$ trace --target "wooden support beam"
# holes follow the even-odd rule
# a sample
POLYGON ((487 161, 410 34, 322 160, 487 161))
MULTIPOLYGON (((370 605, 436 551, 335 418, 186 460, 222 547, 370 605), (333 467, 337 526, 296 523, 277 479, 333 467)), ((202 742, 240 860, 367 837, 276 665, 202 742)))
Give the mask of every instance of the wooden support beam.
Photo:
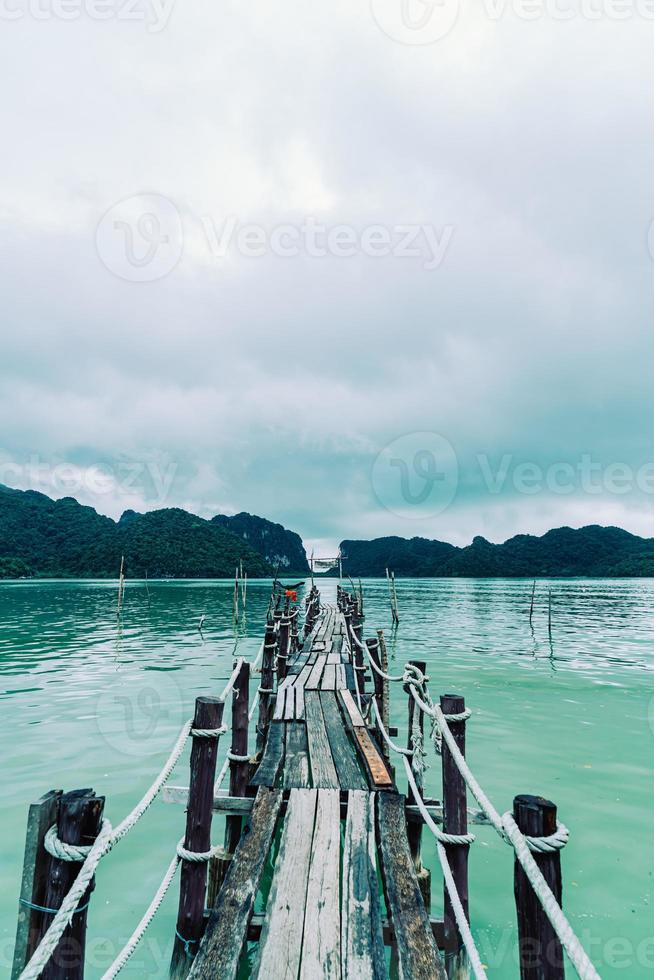
POLYGON ((271 846, 282 801, 282 791, 261 787, 257 794, 247 832, 243 835, 219 893, 215 907, 210 912, 205 934, 188 980, 235 980, 238 974, 239 960, 247 938, 247 932, 271 846))
POLYGON ((437 947, 416 875, 413 861, 408 844, 404 814, 404 798, 396 794, 383 792, 378 795, 378 834, 380 845, 382 873, 386 902, 394 932, 398 959, 399 976, 408 980, 446 980, 447 975, 437 947))

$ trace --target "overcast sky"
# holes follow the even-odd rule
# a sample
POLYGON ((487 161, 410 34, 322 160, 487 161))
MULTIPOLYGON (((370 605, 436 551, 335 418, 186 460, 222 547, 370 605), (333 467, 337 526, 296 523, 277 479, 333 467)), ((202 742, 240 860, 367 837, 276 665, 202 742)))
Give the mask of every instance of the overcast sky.
POLYGON ((182 506, 204 516, 247 510, 291 526, 319 553, 331 554, 340 538, 419 534, 464 544, 479 533, 494 541, 559 525, 614 524, 654 536, 653 329, 654 266, 647 242, 654 213, 654 13, 643 0, 544 1, 475 0, 346 2, 191 0, 129 4, 121 0, 1 0, 0 44, 4 77, 0 171, 3 301, 0 370, 0 482, 75 497, 115 517, 128 507, 182 506))

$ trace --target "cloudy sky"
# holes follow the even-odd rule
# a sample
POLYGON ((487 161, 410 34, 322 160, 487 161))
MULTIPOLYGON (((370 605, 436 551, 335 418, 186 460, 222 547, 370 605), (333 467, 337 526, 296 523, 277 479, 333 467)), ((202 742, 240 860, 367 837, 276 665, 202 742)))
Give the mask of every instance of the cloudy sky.
POLYGON ((382 0, 266 3, 261 0, 0 0, 0 34, 5 94, 0 111, 4 149, 0 159, 3 303, 0 351, 0 482, 75 497, 115 517, 128 507, 183 506, 204 516, 248 510, 292 526, 319 553, 332 553, 340 538, 419 534, 464 543, 479 533, 495 541, 564 524, 611 523, 654 536, 653 336, 654 164, 654 4, 646 0, 382 0))

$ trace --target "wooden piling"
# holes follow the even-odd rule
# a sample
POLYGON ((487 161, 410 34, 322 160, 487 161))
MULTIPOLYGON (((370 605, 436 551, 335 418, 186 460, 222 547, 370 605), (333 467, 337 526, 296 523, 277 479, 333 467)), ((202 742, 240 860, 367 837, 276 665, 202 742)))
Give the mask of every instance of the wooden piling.
MULTIPOLYGON (((383 723, 386 730, 390 735, 390 685, 388 679, 382 678, 382 700, 380 708, 383 723)), ((385 674, 389 674, 389 668, 388 653, 384 633, 382 629, 378 629, 377 634, 379 645, 379 664, 382 670, 385 674)), ((390 749, 386 746, 386 754, 390 760, 390 749)))
POLYGON ((262 660, 259 702, 259 710, 257 727, 256 750, 257 757, 261 758, 274 708, 274 696, 273 692, 274 680, 273 664, 276 647, 276 639, 273 625, 268 625, 265 634, 262 660))
MULTIPOLYGON (((244 661, 241 666, 232 694, 232 728, 231 755, 235 757, 230 760, 230 782, 229 786, 230 796, 245 797, 249 778, 248 741, 248 726, 250 665, 244 661)), ((242 828, 242 815, 233 815, 226 818, 225 842, 226 858, 230 860, 240 839, 242 828)))
POLYGON ((45 907, 46 872, 49 859, 44 847, 45 834, 57 821, 58 802, 62 795, 62 790, 52 790, 30 805, 27 822, 23 867, 11 980, 16 980, 31 957, 38 943, 38 937, 43 936, 42 920, 43 914, 38 907, 45 907))
MULTIPOLYGON (((91 845, 97 837, 101 827, 105 798, 96 796, 92 789, 82 789, 63 794, 59 800, 57 820, 57 837, 65 844, 91 845)), ((79 911, 74 915, 41 975, 41 980, 83 980, 84 971, 87 913, 90 896, 95 886, 94 878, 78 903, 79 911)), ((58 910, 77 876, 81 865, 75 861, 60 860, 49 855, 44 898, 44 908, 52 910, 58 910)), ((41 933, 36 937, 36 946, 54 919, 54 912, 43 912, 41 920, 41 933)))
MULTIPOLYGON (((455 835, 464 835, 468 833, 467 818, 467 795, 465 782, 444 739, 442 746, 443 816, 443 831, 455 835)), ((450 979, 468 976, 467 955, 456 922, 451 902, 446 888, 444 888, 444 936, 446 968, 450 979)), ((445 845, 448 861, 465 915, 469 920, 468 879, 468 865, 469 845, 445 845)), ((444 715, 456 715, 465 712, 465 699, 460 696, 447 694, 440 697, 440 705, 444 715)), ((465 721, 449 721, 448 726, 461 753, 465 756, 465 721)))
MULTIPOLYGON (((184 848, 189 851, 202 853, 209 851, 211 844, 211 827, 214 785, 219 738, 193 736, 190 763, 190 779, 184 848)), ((197 952, 204 928, 204 915, 208 862, 182 861, 179 905, 170 971, 170 977, 176 980, 186 977, 197 952)), ((224 705, 220 699, 211 697, 196 698, 193 730, 215 730, 221 727, 224 705)))
MULTIPOLYGON (((383 679, 373 667, 372 674, 374 693, 378 708, 383 721, 382 707, 383 701, 383 679)), ((365 641, 371 659, 381 670, 381 665, 379 653, 379 640, 370 638, 365 641)), ((386 742, 382 737, 379 727, 375 721, 374 726, 377 736, 377 740, 381 747, 385 759, 388 760, 389 754, 389 748, 386 742)))
POLYGON ((286 610, 280 621, 278 637, 277 666, 277 674, 278 682, 282 681, 286 676, 288 669, 290 629, 290 619, 286 610))
MULTIPOLYGON (((521 980, 564 980, 563 955, 561 945, 521 865, 516 859, 514 869, 514 891, 516 904, 519 940, 520 974, 521 980)), ((550 836, 555 833, 557 824, 557 809, 555 804, 544 798, 525 794, 514 797, 513 817, 522 833, 532 837, 550 836)), ((558 903, 562 905, 562 884, 560 850, 552 852, 532 854, 558 903)))
MULTIPOLYGON (((421 853, 422 831, 423 827, 421 822, 407 822, 407 836, 409 843, 409 848, 414 865, 420 890, 428 913, 431 906, 431 875, 428 869, 423 867, 421 853)), ((408 695, 408 721, 407 748, 413 749, 412 734, 415 722, 418 726, 424 739, 424 712, 420 709, 411 693, 407 685, 403 688, 408 695)), ((409 663, 416 667, 422 674, 426 674, 426 662, 413 660, 409 663)), ((406 805, 415 805, 415 797, 409 784, 407 791, 406 805)), ((416 781, 419 787, 422 788, 422 781, 416 774, 416 781)))

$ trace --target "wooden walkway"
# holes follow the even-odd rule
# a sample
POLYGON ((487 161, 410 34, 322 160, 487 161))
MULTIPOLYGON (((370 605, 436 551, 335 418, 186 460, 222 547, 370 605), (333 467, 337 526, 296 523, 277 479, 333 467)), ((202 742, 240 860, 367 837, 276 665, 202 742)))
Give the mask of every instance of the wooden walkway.
POLYGON ((392 944, 398 977, 420 980, 446 977, 419 887, 407 840, 404 797, 399 795, 381 752, 364 721, 358 703, 355 667, 350 655, 344 615, 328 607, 296 655, 279 687, 261 761, 249 782, 249 795, 255 795, 252 809, 210 916, 190 977, 225 980, 247 976, 289 980, 326 978, 388 978, 392 944))

